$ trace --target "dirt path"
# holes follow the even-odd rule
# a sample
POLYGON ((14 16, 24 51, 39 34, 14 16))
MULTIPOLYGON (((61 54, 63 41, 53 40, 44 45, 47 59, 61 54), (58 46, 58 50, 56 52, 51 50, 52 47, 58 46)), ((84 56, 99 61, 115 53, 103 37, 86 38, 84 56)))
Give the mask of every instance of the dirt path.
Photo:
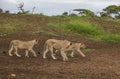
MULTIPOLYGON (((22 29, 18 29, 15 33, 8 33, 8 35, 6 36, 0 37, 0 79, 120 79, 120 42, 119 44, 102 42, 97 42, 91 41, 87 38, 85 36, 81 36, 76 34, 73 34, 69 32, 65 32, 57 28, 50 27, 49 24, 48 24, 51 19, 52 18, 44 17, 37 17, 28 15, 24 16, 20 15, 15 15, 1 14, 0 20, 0 24, 3 26, 12 25, 16 27, 16 26, 20 26, 20 28, 22 29), (69 61, 64 63, 59 55, 57 55, 58 60, 53 60, 48 54, 48 59, 43 59, 41 54, 38 54, 38 57, 36 58, 31 54, 30 53, 30 58, 25 58, 24 55, 23 51, 19 51, 19 53, 23 55, 21 56, 23 57, 19 58, 15 56, 12 57, 8 56, 8 53, 3 53, 3 51, 7 52, 7 49, 8 51, 10 41, 14 39, 19 39, 26 40, 35 39, 35 38, 39 39, 39 41, 40 45, 35 49, 36 53, 37 51, 42 52, 44 42, 48 39, 50 38, 65 39, 69 40, 73 42, 84 42, 87 46, 88 48, 95 49, 95 51, 86 53, 86 58, 82 58, 82 57, 78 55, 73 58, 70 58, 69 56, 69 61), (54 35, 54 31, 56 35, 55 36, 51 36, 49 33, 53 33, 54 35), (22 28, 21 26, 25 26, 25 28, 22 28), (45 31, 45 33, 43 32, 41 31, 45 31), (48 36, 46 33, 48 32, 48 36)), ((100 21, 103 25, 100 26, 105 26, 106 30, 109 28, 112 28, 112 32, 119 32, 119 28, 114 30, 115 27, 113 27, 115 23, 112 23, 112 26, 111 23, 112 22, 107 22, 104 24, 103 21, 100 21), (110 26, 106 28, 106 23, 110 26)), ((96 18, 95 21, 96 23, 96 18)), ((99 24, 99 19, 98 22, 99 24)), ((4 34, 4 29, 3 32, 4 34)))
MULTIPOLYGON (((24 51, 19 51, 19 52, 22 56, 23 57, 19 58, 15 56, 12 57, 8 56, 8 52, 7 54, 5 54, 2 52, 8 50, 10 40, 15 39, 16 37, 15 35, 13 35, 14 37, 9 37, 9 36, 1 40, 0 41, 0 79, 120 79, 120 44, 100 42, 95 42, 87 40, 87 39, 76 36, 74 37, 56 37, 59 39, 67 39, 74 42, 79 42, 84 41, 88 48, 96 49, 94 50, 96 51, 85 53, 87 58, 82 58, 81 56, 77 55, 73 58, 70 58, 69 56, 69 61, 64 63, 58 53, 57 58, 58 58, 57 60, 53 60, 50 56, 51 55, 46 56, 49 58, 47 60, 43 59, 41 54, 38 54, 38 57, 36 58, 31 54, 30 53, 30 58, 26 58, 24 57, 25 53, 21 53, 24 51), (75 39, 72 39, 73 38, 75 39)), ((54 37, 42 35, 38 37, 41 39, 40 40, 38 48, 35 48, 36 53, 38 51, 42 52, 44 41, 50 38, 57 38, 55 37, 54 37)), ((30 38, 24 37, 22 39, 26 38, 28 39, 30 38)), ((17 38, 21 38, 19 37, 17 37, 17 38)), ((37 37, 39 36, 35 36, 37 37)), ((33 36, 32 38, 34 38, 33 36)))
POLYGON ((34 58, 31 54, 31 57, 29 58, 25 58, 23 55, 21 58, 15 57, 17 56, 9 57, 8 55, 1 53, 0 54, 0 79, 120 79, 120 48, 114 48, 110 49, 98 49, 93 52, 87 53, 86 52, 87 57, 85 58, 83 58, 79 56, 75 56, 75 58, 69 58, 69 62, 64 63, 64 62, 61 61, 61 57, 58 57, 58 60, 53 60, 49 57, 51 59, 45 59, 47 60, 42 59, 42 56, 40 55, 36 58, 34 58), (10 74, 12 74, 12 73, 17 75, 15 77, 11 77, 10 74))

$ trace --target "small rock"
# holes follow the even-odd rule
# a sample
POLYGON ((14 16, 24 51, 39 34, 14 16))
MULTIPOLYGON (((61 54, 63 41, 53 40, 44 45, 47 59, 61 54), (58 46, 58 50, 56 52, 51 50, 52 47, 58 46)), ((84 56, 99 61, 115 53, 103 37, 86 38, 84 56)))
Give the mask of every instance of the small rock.
POLYGON ((120 76, 120 72, 116 72, 115 71, 116 75, 120 76))
POLYGON ((112 69, 112 66, 107 66, 111 69, 112 69))
POLYGON ((23 73, 20 74, 21 77, 25 77, 25 74, 23 73))
POLYGON ((11 74, 10 76, 15 77, 17 75, 12 73, 11 74))

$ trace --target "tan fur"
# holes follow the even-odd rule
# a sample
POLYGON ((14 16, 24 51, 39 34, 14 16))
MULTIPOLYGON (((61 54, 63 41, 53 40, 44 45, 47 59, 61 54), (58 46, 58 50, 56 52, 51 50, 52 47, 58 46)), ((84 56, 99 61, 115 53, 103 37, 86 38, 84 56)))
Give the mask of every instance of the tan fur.
POLYGON ((72 43, 72 45, 70 45, 68 49, 65 51, 73 51, 71 53, 71 57, 74 57, 74 53, 77 52, 83 57, 85 57, 85 56, 81 51, 80 49, 83 48, 87 47, 84 45, 86 44, 78 43, 72 43))
POLYGON ((38 44, 38 41, 36 40, 26 41, 16 40, 12 40, 10 44, 9 55, 9 56, 13 56, 11 52, 14 50, 15 50, 15 54, 19 57, 20 57, 22 56, 17 53, 18 49, 25 49, 26 50, 25 53, 26 53, 25 56, 28 57, 30 57, 28 55, 28 51, 32 52, 35 57, 37 57, 37 56, 34 50, 33 49, 34 45, 38 44))
POLYGON ((69 46, 71 42, 67 40, 62 40, 52 39, 48 39, 45 43, 44 47, 43 58, 46 58, 46 55, 49 50, 51 53, 52 58, 55 59, 56 59, 56 58, 53 53, 53 49, 58 50, 60 51, 62 58, 63 56, 63 61, 67 61, 68 59, 65 52, 66 48, 69 47, 69 46))

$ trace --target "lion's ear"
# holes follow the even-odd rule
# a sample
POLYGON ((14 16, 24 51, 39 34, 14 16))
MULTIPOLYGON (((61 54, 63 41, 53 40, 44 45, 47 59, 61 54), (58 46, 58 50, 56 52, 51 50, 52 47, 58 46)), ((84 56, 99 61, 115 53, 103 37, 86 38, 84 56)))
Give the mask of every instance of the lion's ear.
POLYGON ((79 43, 80 47, 82 44, 83 43, 79 43))
POLYGON ((84 47, 86 45, 83 43, 79 43, 80 45, 80 47, 84 47))
POLYGON ((40 40, 36 39, 34 40, 37 42, 40 40))
POLYGON ((71 45, 74 43, 70 42, 70 46, 71 45))
POLYGON ((81 43, 81 45, 86 45, 83 43, 81 43))

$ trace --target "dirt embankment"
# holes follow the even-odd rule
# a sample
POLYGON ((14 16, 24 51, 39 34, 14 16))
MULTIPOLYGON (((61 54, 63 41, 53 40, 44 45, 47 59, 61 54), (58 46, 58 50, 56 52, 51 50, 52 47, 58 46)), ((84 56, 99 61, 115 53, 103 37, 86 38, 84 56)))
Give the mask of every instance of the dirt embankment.
MULTIPOLYGON (((29 28, 22 30, 18 30, 18 32, 16 33, 10 34, 4 37, 1 37, 0 40, 0 79, 120 79, 120 44, 116 43, 96 42, 88 40, 87 38, 79 35, 75 35, 67 33, 66 35, 62 35, 62 33, 60 32, 56 33, 59 35, 57 36, 47 35, 42 33, 38 34, 32 34, 32 32, 34 29, 30 27, 31 28, 29 28), (24 55, 25 55, 24 51, 19 50, 19 52, 22 56, 23 57, 19 58, 15 56, 12 57, 8 56, 8 53, 4 53, 8 51, 10 41, 13 39, 20 39, 25 40, 32 39, 36 38, 39 39, 39 46, 36 46, 35 49, 36 52, 43 52, 43 45, 46 40, 50 38, 63 39, 67 39, 74 42, 84 42, 87 46, 87 48, 90 48, 96 50, 91 52, 85 53, 86 54, 86 58, 83 58, 79 55, 75 55, 75 57, 73 58, 69 57, 69 61, 67 62, 63 62, 60 55, 58 53, 57 57, 58 59, 57 60, 53 60, 50 56, 50 54, 47 55, 48 58, 43 60, 42 55, 37 53, 38 57, 36 58, 30 53, 29 52, 30 56, 29 58, 25 58, 24 55)), ((48 27, 44 19, 42 19, 42 22, 44 21, 44 23, 43 23, 37 22, 42 25, 45 23, 47 27, 48 27)), ((22 18, 19 18, 28 22, 30 22, 26 20, 24 20, 26 19, 31 18, 27 17, 24 19, 22 18)), ((18 17, 20 16, 9 16, 5 15, 8 17, 13 17, 11 18, 18 17)), ((37 23, 35 19, 33 16, 33 23, 37 23)), ((39 21, 39 18, 36 19, 39 21)), ((49 27, 48 31, 50 29, 49 27)), ((31 22, 32 22, 31 20, 30 21, 31 22)))

